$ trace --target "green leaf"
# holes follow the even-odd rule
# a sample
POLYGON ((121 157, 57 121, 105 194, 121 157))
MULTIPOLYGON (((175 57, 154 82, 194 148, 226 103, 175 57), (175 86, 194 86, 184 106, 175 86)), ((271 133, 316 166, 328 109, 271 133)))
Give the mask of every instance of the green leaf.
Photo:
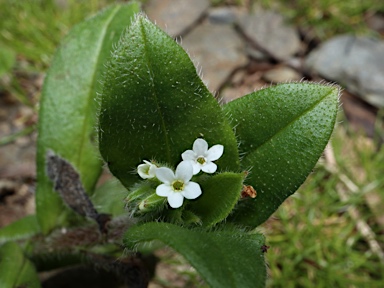
POLYGON ((265 287, 266 273, 266 267, 264 261, 264 256, 261 248, 264 243, 264 236, 260 234, 248 234, 235 229, 228 229, 224 231, 207 232, 199 229, 190 230, 168 223, 154 223, 152 222, 130 228, 126 233, 124 243, 129 248, 134 248, 136 244, 147 241, 158 240, 169 246, 184 256, 195 268, 210 287, 216 287, 220 288, 231 287, 254 288, 261 287, 265 287))
POLYGON ((244 182, 253 186, 257 192, 257 197, 253 199, 249 198, 240 202, 235 212, 229 219, 235 222, 252 227, 256 227, 267 219, 279 206, 284 200, 298 189, 312 170, 328 142, 334 128, 338 105, 339 88, 335 86, 310 83, 289 83, 275 86, 252 93, 227 104, 224 108, 231 119, 240 143, 240 152, 243 156, 241 165, 243 169, 248 169, 251 173, 244 182))
POLYGON ((209 145, 222 144, 225 148, 223 156, 216 162, 220 171, 238 171, 239 163, 236 139, 230 126, 217 102, 204 85, 197 74, 193 64, 184 50, 175 41, 153 24, 143 14, 138 16, 127 32, 121 39, 119 44, 114 52, 106 72, 102 94, 99 124, 99 144, 101 153, 113 173, 127 188, 140 178, 131 172, 144 160, 154 159, 175 166, 181 159, 181 153, 188 149, 192 149, 192 145, 196 138, 201 137, 205 139, 209 145))
POLYGON ((39 279, 34 266, 24 255, 22 250, 16 243, 12 242, 8 242, 0 247, 0 287, 5 288, 15 288, 20 287, 37 288, 41 287, 40 284, 39 279))
POLYGON ((203 226, 211 226, 225 219, 229 214, 239 199, 243 184, 244 175, 240 173, 231 173, 227 172, 225 173, 217 174, 204 180, 200 183, 203 192, 201 196, 194 201, 191 201, 191 210, 201 218, 203 226))
POLYGON ((113 179, 106 182, 95 190, 94 194, 92 195, 91 200, 95 207, 99 214, 100 213, 110 214, 113 216, 118 216, 127 212, 125 209, 125 204, 124 199, 126 198, 128 193, 125 187, 116 179, 113 179))
POLYGON ((23 218, 12 223, 11 224, 0 229, 0 244, 10 241, 19 240, 25 239, 40 233, 40 227, 37 220, 36 215, 31 215, 23 218))
POLYGON ((138 10, 138 4, 114 5, 73 28, 69 34, 63 41, 54 58, 44 83, 39 118, 39 133, 37 155, 37 172, 38 182, 36 198, 36 206, 38 219, 44 234, 57 225, 66 223, 67 213, 59 196, 52 188, 52 184, 46 174, 46 164, 45 160, 46 154, 49 149, 71 163, 80 174, 83 185, 88 193, 92 192, 101 170, 101 161, 94 143, 96 116, 96 104, 95 100, 96 92, 100 90, 100 76, 104 70, 104 63, 109 56, 113 44, 117 42, 121 33, 130 23, 132 17, 138 10))

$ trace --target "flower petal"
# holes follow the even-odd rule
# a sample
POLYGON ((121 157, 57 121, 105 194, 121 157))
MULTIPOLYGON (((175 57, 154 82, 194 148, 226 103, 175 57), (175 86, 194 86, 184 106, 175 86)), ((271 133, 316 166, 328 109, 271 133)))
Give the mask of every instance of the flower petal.
POLYGON ((180 192, 177 192, 171 191, 168 196, 168 201, 169 205, 173 208, 177 208, 181 207, 183 203, 184 197, 180 192))
POLYGON ((200 163, 196 162, 190 161, 193 167, 193 175, 194 175, 198 174, 201 170, 202 165, 200 163))
POLYGON ((137 172, 141 178, 145 179, 152 178, 149 174, 150 166, 149 164, 139 164, 137 168, 137 172))
POLYGON ((195 140, 193 144, 193 150, 197 155, 198 156, 205 156, 206 153, 208 149, 208 143, 203 139, 199 138, 195 140))
POLYGON ((185 160, 182 162, 188 162, 192 165, 193 169, 193 175, 194 175, 198 174, 201 170, 201 164, 193 160, 185 160))
POLYGON ((159 196, 164 197, 168 197, 171 192, 173 192, 173 191, 170 185, 164 184, 160 184, 156 189, 156 194, 159 196))
POLYGON ((211 147, 207 152, 207 160, 210 161, 214 161, 220 158, 222 155, 224 151, 224 146, 219 144, 211 147))
POLYGON ((176 171, 175 176, 177 180, 181 180, 186 183, 187 182, 192 178, 193 174, 193 167, 191 161, 183 161, 179 163, 176 169, 176 171))
POLYGON ((202 193, 201 188, 199 184, 194 182, 189 182, 189 183, 185 185, 184 189, 181 193, 185 198, 190 199, 195 199, 201 195, 202 193))
POLYGON ((151 165, 149 169, 148 174, 150 177, 151 178, 155 177, 156 175, 156 171, 158 168, 156 165, 152 164, 151 165))
POLYGON ((183 160, 185 161, 188 160, 193 160, 195 161, 197 157, 194 151, 190 150, 186 150, 183 154, 182 152, 182 156, 181 154, 183 160))
POLYGON ((216 164, 212 162, 208 162, 207 164, 201 167, 202 171, 208 173, 212 173, 216 172, 217 168, 217 165, 216 164))
POLYGON ((166 184, 169 184, 175 180, 175 176, 172 170, 168 168, 164 167, 160 167, 155 170, 156 177, 162 182, 166 184))

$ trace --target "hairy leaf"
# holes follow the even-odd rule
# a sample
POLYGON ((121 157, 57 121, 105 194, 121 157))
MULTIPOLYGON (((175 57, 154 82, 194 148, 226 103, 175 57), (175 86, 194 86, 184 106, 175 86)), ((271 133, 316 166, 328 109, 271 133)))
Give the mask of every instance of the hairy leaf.
POLYGON ((255 92, 231 102, 223 107, 231 119, 240 143, 240 152, 243 156, 241 166, 250 172, 244 184, 250 184, 257 190, 257 196, 254 200, 250 198, 240 202, 230 220, 252 227, 256 227, 267 219, 287 197, 296 191, 312 170, 328 142, 334 127, 338 106, 339 87, 335 86, 307 83, 290 83, 275 86, 255 92))
POLYGON ((210 146, 221 143, 225 147, 223 156, 216 162, 220 171, 237 171, 239 167, 239 161, 235 137, 217 102, 204 85, 197 74, 194 66, 186 53, 175 41, 153 24, 144 15, 139 15, 120 41, 107 68, 101 98, 101 104, 99 124, 99 145, 101 153, 113 174, 127 187, 139 179, 137 175, 132 173, 143 160, 155 159, 175 167, 181 159, 181 153, 190 148, 197 137, 204 138, 210 146))
POLYGON ((5 242, 25 239, 40 233, 40 227, 37 220, 36 215, 31 215, 20 219, 0 229, 0 245, 5 242))
POLYGON ((39 121, 39 131, 37 159, 37 170, 38 183, 36 197, 37 216, 43 232, 46 233, 60 223, 65 223, 67 216, 62 201, 57 193, 53 191, 51 182, 48 178, 46 173, 47 169, 45 159, 47 150, 51 150, 56 154, 70 162, 80 174, 82 182, 87 193, 92 192, 101 170, 101 162, 94 141, 96 117, 96 104, 95 100, 96 92, 100 90, 100 76, 104 70, 104 63, 110 54, 112 44, 116 43, 122 32, 129 24, 134 13, 138 11, 138 4, 114 5, 73 28, 69 34, 63 41, 56 53, 44 83, 40 108, 39 121))
POLYGON ((0 287, 5 288, 26 287, 33 288, 37 288, 41 287, 40 284, 39 279, 34 266, 24 255, 22 250, 16 243, 12 242, 8 242, 0 247, 0 287))
POLYGON ((201 196, 194 201, 191 202, 191 210, 198 215, 201 219, 203 226, 211 226, 225 219, 229 214, 239 199, 243 184, 244 175, 240 173, 231 173, 227 172, 212 176, 201 182, 201 187, 203 192, 201 196))
POLYGON ((101 186, 96 189, 94 194, 92 195, 91 200, 95 206, 95 207, 99 213, 111 214, 113 216, 118 216, 127 212, 125 209, 125 201, 124 201, 127 196, 127 190, 117 179, 113 179, 108 181, 101 186))
POLYGON ((208 232, 197 229, 191 230, 167 223, 150 223, 132 227, 126 232, 124 243, 129 248, 134 248, 136 244, 147 241, 158 240, 169 246, 184 256, 195 268, 210 287, 226 288, 233 287, 252 288, 265 287, 266 273, 266 269, 263 252, 264 236, 260 234, 249 234, 230 228, 223 231, 208 232))

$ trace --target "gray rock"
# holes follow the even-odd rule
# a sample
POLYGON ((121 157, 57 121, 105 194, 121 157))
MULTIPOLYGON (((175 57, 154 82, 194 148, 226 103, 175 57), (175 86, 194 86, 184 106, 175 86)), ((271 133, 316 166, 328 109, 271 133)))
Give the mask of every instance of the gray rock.
POLYGON ((244 53, 244 43, 235 31, 231 27, 227 25, 211 24, 206 22, 193 29, 182 41, 182 45, 188 52, 196 65, 201 68, 203 78, 211 91, 217 91, 234 70, 235 68, 243 66, 247 63, 247 59, 244 53))
POLYGON ((222 24, 230 24, 235 23, 236 19, 236 14, 234 10, 228 7, 218 7, 214 8, 211 8, 208 13, 208 18, 211 23, 222 24))
POLYGON ((350 91, 358 95, 373 105, 380 107, 384 107, 384 41, 379 41, 364 37, 357 37, 350 35, 341 35, 333 38, 324 43, 309 55, 305 62, 306 68, 316 72, 325 78, 339 83, 343 85, 350 91))
POLYGON ((246 43, 246 47, 245 51, 247 55, 256 60, 267 60, 268 58, 268 56, 259 50, 255 49, 250 43, 246 43))
POLYGON ((284 66, 280 66, 267 71, 264 73, 263 78, 265 81, 273 83, 277 83, 293 81, 298 81, 303 77, 298 72, 293 69, 289 67, 284 66))
POLYGON ((285 60, 300 51, 300 41, 298 33, 295 29, 285 23, 283 18, 281 15, 271 11, 258 10, 254 13, 249 15, 245 15, 238 20, 238 25, 245 35, 252 41, 259 46, 269 54, 278 60, 285 60))
POLYGON ((190 0, 151 0, 145 5, 144 10, 150 19, 153 21, 160 27, 168 33, 172 37, 178 36, 182 34, 193 24, 199 19, 208 8, 211 3, 207 0, 194 0, 192 5, 190 0))

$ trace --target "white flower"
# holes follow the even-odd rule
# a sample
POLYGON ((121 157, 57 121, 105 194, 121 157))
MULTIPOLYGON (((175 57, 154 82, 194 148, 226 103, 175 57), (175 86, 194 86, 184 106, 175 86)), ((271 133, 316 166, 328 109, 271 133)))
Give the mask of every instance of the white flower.
POLYGON ((183 160, 191 163, 193 167, 193 174, 195 175, 201 171, 208 173, 214 173, 217 169, 217 165, 211 161, 218 160, 222 155, 224 150, 224 146, 219 144, 215 145, 208 149, 208 143, 203 139, 199 138, 194 141, 193 146, 193 150, 188 150, 181 154, 183 160))
POLYGON ((138 173, 141 178, 145 179, 154 178, 155 176, 155 171, 157 168, 158 167, 154 164, 148 161, 144 160, 145 164, 142 164, 138 165, 137 170, 138 173))
POLYGON ((156 177, 164 184, 160 184, 156 189, 156 194, 163 197, 167 197, 169 205, 173 208, 178 208, 182 206, 184 198, 190 199, 194 199, 200 196, 202 192, 199 184, 190 181, 193 175, 193 169, 192 165, 188 162, 183 161, 177 166, 175 174, 171 169, 164 167, 157 168, 155 171, 156 177))

